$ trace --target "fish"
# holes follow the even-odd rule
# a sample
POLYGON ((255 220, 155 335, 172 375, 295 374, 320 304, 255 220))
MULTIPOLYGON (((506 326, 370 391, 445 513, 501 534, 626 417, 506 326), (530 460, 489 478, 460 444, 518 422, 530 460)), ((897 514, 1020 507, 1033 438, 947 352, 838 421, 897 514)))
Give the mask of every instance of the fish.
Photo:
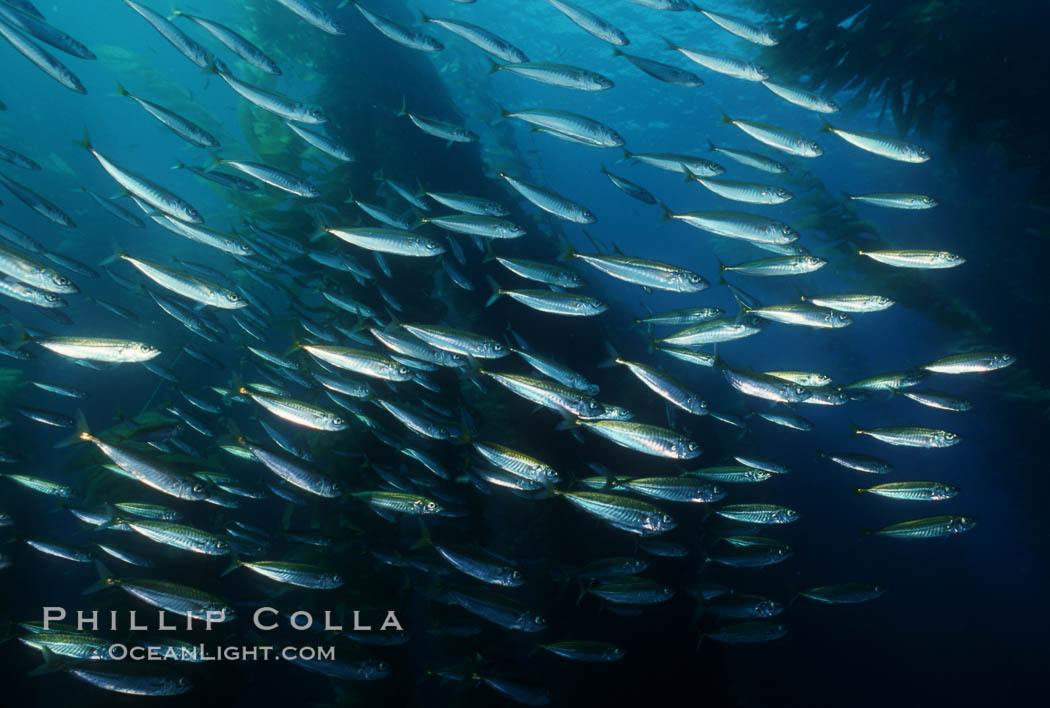
POLYGON ((615 46, 625 46, 630 43, 628 38, 621 30, 589 11, 575 4, 561 0, 546 0, 549 4, 590 35, 615 46))
POLYGON ((602 173, 609 178, 613 185, 629 196, 645 203, 652 204, 659 203, 654 195, 643 187, 611 173, 602 165, 602 173))
POLYGON ((682 293, 693 293, 703 291, 709 287, 709 283, 698 274, 686 269, 669 264, 642 258, 620 255, 583 254, 576 251, 566 241, 563 259, 578 259, 613 277, 645 288, 682 293))
POLYGON ((138 258, 133 257, 122 252, 118 257, 129 263, 157 284, 182 296, 200 303, 223 309, 233 310, 246 307, 248 303, 238 293, 223 286, 191 274, 138 258))
POLYGON ((829 460, 849 469, 872 474, 888 474, 893 471, 893 466, 889 463, 871 456, 857 453, 831 453, 821 452, 820 457, 829 460))
POLYGON ((496 287, 493 294, 485 304, 489 306, 502 296, 506 296, 535 310, 555 314, 574 316, 594 316, 607 311, 608 305, 594 297, 574 293, 556 292, 545 290, 513 290, 496 287))
POLYGON ((981 373, 1002 369, 1011 365, 1016 361, 1016 357, 1009 353, 992 351, 975 351, 946 356, 924 365, 922 369, 930 372, 948 374, 981 373))
POLYGON ((241 567, 247 568, 262 576, 281 583, 305 588, 330 590, 339 588, 346 582, 340 574, 328 571, 313 565, 282 561, 243 561, 237 560, 224 574, 241 567))
POLYGON ((839 107, 835 101, 818 93, 776 82, 767 79, 761 82, 763 86, 779 97, 792 104, 814 112, 825 114, 839 112, 839 107))
POLYGON ((64 211, 43 197, 21 184, 0 173, 0 181, 8 190, 28 207, 53 223, 66 228, 76 228, 76 223, 64 211))
POLYGON ((436 39, 423 33, 413 31, 382 16, 368 10, 358 2, 352 2, 366 20, 381 33, 388 38, 405 47, 419 51, 428 52, 437 52, 444 50, 444 45, 436 39))
POLYGON ((753 152, 725 147, 716 146, 712 141, 708 139, 708 151, 716 152, 726 156, 740 164, 772 174, 784 174, 789 171, 787 166, 775 160, 753 152))
POLYGON ((413 124, 426 134, 445 140, 449 143, 467 143, 476 142, 480 139, 477 134, 461 126, 412 113, 407 110, 404 100, 397 116, 407 116, 413 124))
POLYGON ((254 105, 279 117, 284 120, 315 125, 328 122, 328 116, 322 108, 306 104, 281 94, 254 86, 240 80, 223 70, 212 65, 211 69, 229 86, 238 94, 254 105))
POLYGON ((874 535, 886 537, 906 539, 939 538, 952 536, 971 530, 977 525, 978 521, 975 517, 958 515, 940 515, 907 521, 889 525, 874 531, 865 531, 865 535, 874 535))
POLYGON ((956 433, 939 429, 916 426, 894 426, 863 429, 854 426, 853 430, 855 435, 866 435, 882 442, 897 446, 928 448, 944 448, 953 446, 961 442, 961 437, 956 433))
POLYGON ((626 53, 617 48, 613 48, 613 57, 623 57, 636 67, 648 75, 658 80, 669 84, 687 87, 698 87, 704 84, 703 80, 694 73, 666 64, 635 55, 626 53))
POLYGON ((879 262, 896 267, 914 269, 944 269, 958 267, 966 262, 965 258, 957 254, 945 251, 940 251, 917 249, 903 249, 899 250, 858 251, 858 254, 879 262))
POLYGON ((308 24, 331 35, 340 36, 347 34, 341 24, 328 13, 309 0, 277 0, 277 2, 285 7, 308 24))
POLYGON ((332 432, 344 430, 348 427, 348 423, 343 417, 317 406, 282 395, 266 393, 245 387, 241 387, 238 392, 249 397, 272 414, 286 421, 315 430, 332 432))
POLYGON ((668 50, 676 51, 697 64, 717 73, 746 81, 759 82, 770 78, 769 72, 763 67, 743 58, 726 53, 684 48, 667 39, 663 38, 668 50))
POLYGON ((218 41, 250 65, 259 70, 272 75, 281 75, 281 70, 277 64, 260 49, 235 31, 213 20, 183 12, 177 9, 173 9, 170 19, 182 17, 187 19, 203 29, 218 41))
POLYGON ((598 220, 592 213, 584 207, 553 192, 528 183, 500 171, 497 175, 504 180, 523 197, 542 210, 560 218, 576 223, 585 224, 591 224, 598 220))
POLYGON ((698 183, 702 186, 718 195, 731 200, 751 203, 772 205, 781 204, 791 200, 794 195, 782 188, 771 185, 689 175, 687 179, 698 183))
POLYGON ((445 252, 445 248, 438 242, 428 238, 418 236, 410 232, 397 229, 365 228, 325 228, 325 232, 353 245, 375 252, 418 257, 433 257, 445 252))
POLYGON ((575 113, 549 110, 531 110, 509 111, 500 106, 500 115, 502 119, 512 118, 523 121, 540 129, 548 131, 557 137, 563 137, 571 141, 590 146, 604 148, 622 147, 625 143, 624 139, 613 129, 597 121, 575 113))
POLYGON ((837 585, 822 586, 799 592, 798 596, 829 604, 851 604, 869 601, 878 598, 885 592, 885 588, 879 584, 861 583, 846 583, 837 585))
POLYGON ((291 121, 285 121, 285 125, 293 132, 314 148, 342 162, 352 162, 356 161, 354 154, 348 149, 323 135, 307 129, 291 121))
POLYGON ((692 175, 706 177, 713 177, 725 173, 725 168, 715 163, 705 159, 686 155, 671 153, 633 153, 624 148, 624 159, 629 160, 635 160, 663 170, 681 173, 687 176, 692 175))
POLYGON ((29 40, 12 26, 6 22, 0 21, 0 35, 28 60, 53 79, 75 93, 86 95, 87 91, 80 79, 67 67, 47 52, 29 40))
POLYGON ((214 59, 210 53, 171 22, 163 16, 147 6, 132 0, 123 0, 126 5, 137 13, 151 25, 182 54, 201 69, 206 70, 214 64, 214 59))
POLYGON ((807 255, 805 256, 786 256, 762 259, 733 266, 720 265, 721 272, 736 272, 747 275, 758 276, 779 276, 803 274, 813 272, 828 264, 826 260, 815 256, 807 255))
POLYGON ((10 164, 20 168, 32 171, 38 171, 42 169, 40 165, 31 159, 22 154, 8 148, 0 146, 0 159, 10 164))
POLYGON ((129 98, 177 135, 193 145, 207 149, 219 147, 220 143, 215 137, 196 124, 161 106, 131 93, 118 83, 117 95, 129 98))
POLYGON ((176 219, 195 224, 202 224, 204 221, 199 212, 191 205, 173 193, 145 178, 120 166, 96 150, 91 143, 90 136, 86 133, 78 144, 92 154, 107 173, 126 190, 144 203, 176 219))
POLYGON ((882 484, 867 488, 857 488, 857 494, 866 493, 893 499, 920 501, 940 501, 953 498, 959 494, 961 490, 957 487, 938 482, 920 481, 909 481, 905 482, 895 482, 882 484))
POLYGON ((935 198, 925 194, 909 193, 876 193, 857 195, 846 193, 845 197, 849 200, 886 208, 913 210, 921 210, 928 209, 938 206, 939 202, 935 198))
POLYGON ((931 157, 923 147, 903 141, 874 133, 836 128, 826 121, 822 120, 822 131, 832 133, 853 145, 876 155, 897 161, 919 164, 927 162, 931 157))
POLYGON ((701 455, 701 449, 696 442, 673 430, 652 425, 622 420, 594 420, 576 419, 574 423, 623 447, 651 455, 673 459, 691 459, 701 455))
POLYGON ((316 186, 305 179, 270 166, 255 162, 224 159, 217 159, 216 164, 230 166, 258 180, 276 188, 294 195, 305 198, 315 198, 320 196, 320 192, 316 186))
POLYGON ((490 68, 490 74, 503 71, 549 85, 581 91, 603 91, 614 87, 614 82, 601 74, 577 67, 568 65, 537 62, 526 62, 510 63, 501 65, 491 61, 490 68))
POLYGON ((566 492, 555 490, 555 494, 562 497, 578 508, 592 515, 613 527, 639 536, 646 537, 662 534, 674 529, 677 525, 672 516, 652 505, 625 497, 595 492, 566 492))
POLYGON ((496 58, 511 63, 521 63, 529 61, 527 56, 519 49, 505 40, 485 29, 476 25, 458 20, 450 19, 432 18, 421 12, 421 18, 423 22, 437 25, 461 37, 496 58))
POLYGON ((700 8, 696 8, 710 20, 732 34, 755 44, 763 46, 776 46, 779 42, 778 37, 767 28, 737 17, 700 8))
POLYGON ((731 117, 723 112, 720 124, 731 124, 738 128, 746 134, 764 144, 794 156, 813 158, 823 156, 823 150, 817 143, 801 135, 788 130, 764 123, 731 117))
POLYGON ((519 238, 526 234, 525 229, 510 221, 489 215, 460 214, 444 217, 421 217, 420 222, 425 223, 430 223, 452 232, 461 234, 486 238, 502 239, 519 238))

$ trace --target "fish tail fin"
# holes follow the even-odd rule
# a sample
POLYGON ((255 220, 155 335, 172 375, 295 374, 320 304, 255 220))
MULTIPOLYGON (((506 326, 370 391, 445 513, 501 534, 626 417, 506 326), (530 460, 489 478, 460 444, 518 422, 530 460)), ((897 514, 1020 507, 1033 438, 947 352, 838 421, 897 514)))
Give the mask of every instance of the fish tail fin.
POLYGON ((833 126, 829 122, 822 118, 820 118, 822 124, 820 130, 823 132, 833 132, 834 130, 833 126))
POLYGON ((81 592, 81 595, 86 595, 94 593, 115 585, 119 585, 121 581, 100 561, 96 560, 94 564, 99 577, 98 581, 81 592))
POLYGON ((608 358, 602 361, 597 364, 598 368, 610 368, 617 365, 621 362, 619 354, 610 342, 607 339, 604 344, 607 354, 609 355, 608 358))
POLYGON ((220 577, 223 577, 234 571, 245 564, 241 561, 234 555, 229 566, 224 570, 220 573, 220 577))
POLYGON ((116 96, 125 97, 131 97, 131 95, 123 85, 118 81, 117 84, 116 96))
POLYGON ((13 320, 9 324, 15 331, 15 339, 9 346, 16 350, 25 344, 31 341, 31 337, 20 322, 13 320))
POLYGON ((485 302, 484 307, 489 307, 497 301, 500 296, 504 293, 495 279, 490 276, 486 276, 486 281, 492 290, 492 294, 485 302))
MULTIPOLYGON (((568 418, 558 423, 555 427, 555 431, 574 431, 578 424, 578 420, 574 418, 568 418)), ((556 491, 553 493, 557 493, 556 491)))
POLYGON ((679 46, 664 36, 660 36, 660 39, 665 43, 667 50, 675 51, 679 49, 679 46))
POLYGON ((502 67, 501 65, 490 58, 488 58, 489 67, 487 72, 488 76, 498 72, 502 67))
POLYGON ((619 57, 624 55, 624 53, 616 47, 612 47, 613 56, 615 57, 619 57))
POLYGON ((75 432, 68 437, 58 442, 54 447, 59 448, 66 447, 84 441, 93 441, 97 439, 91 434, 83 410, 77 409, 75 413, 75 432))
POLYGON ((222 157, 216 150, 209 153, 204 169, 207 173, 212 171, 222 164, 222 157))
POLYGON ((858 198, 857 196, 848 192, 843 191, 843 196, 848 200, 854 200, 858 198))
POLYGON ((495 255, 493 251, 490 243, 486 240, 485 247, 485 251, 483 256, 482 263, 486 263, 490 262, 495 259, 495 255))
POLYGON ((181 11, 174 7, 173 7, 170 13, 167 18, 170 22, 171 21, 185 14, 181 11))
POLYGON ((111 248, 111 255, 105 259, 100 264, 100 266, 107 266, 119 260, 124 256, 127 255, 122 246, 114 239, 112 239, 110 244, 111 248))
POLYGON ((860 495, 864 493, 869 491, 870 488, 856 488, 854 493, 859 496, 860 495))
POLYGON ((664 223, 670 221, 674 219, 676 215, 662 202, 658 201, 657 203, 661 209, 661 215, 658 219, 659 223, 664 223))
POLYGON ((724 273, 729 269, 727 266, 718 259, 715 259, 719 267, 719 281, 718 285, 727 284, 727 282, 722 275, 724 273))
POLYGON ((421 548, 430 547, 434 545, 429 529, 424 520, 420 517, 420 536, 418 540, 411 545, 410 550, 417 550, 421 548))
POLYGON ((717 150, 717 148, 713 142, 709 139, 707 140, 708 146, 708 150, 709 152, 717 150))
POLYGON ((399 117, 405 116, 408 114, 407 109, 407 103, 406 96, 402 94, 402 101, 401 106, 398 110, 395 115, 399 117))
POLYGON ((497 103, 497 107, 499 112, 499 117, 496 122, 499 122, 507 119, 512 115, 506 109, 503 105, 497 103))
POLYGON ((62 660, 58 657, 48 647, 42 647, 41 652, 45 663, 33 670, 29 672, 28 676, 35 677, 46 675, 58 671, 62 670, 68 666, 70 662, 62 660))
POLYGON ((176 160, 175 164, 169 169, 175 170, 182 169, 186 169, 187 165, 180 160, 176 160))
POLYGON ((852 435, 858 435, 862 432, 860 428, 854 422, 850 420, 851 421, 847 421, 850 427, 852 435))
POLYGON ((76 141, 75 140, 75 144, 80 147, 89 151, 93 151, 93 148, 90 137, 89 132, 85 125, 83 136, 80 140, 76 141))
POLYGON ((721 117, 718 124, 728 124, 733 122, 733 120, 725 111, 721 111, 721 117))
POLYGON ((561 254, 558 258, 559 261, 568 261, 575 257, 578 253, 564 236, 561 237, 563 244, 563 250, 561 254))
POLYGON ((429 16, 422 10, 419 10, 421 18, 421 21, 425 23, 430 22, 434 19, 429 16))

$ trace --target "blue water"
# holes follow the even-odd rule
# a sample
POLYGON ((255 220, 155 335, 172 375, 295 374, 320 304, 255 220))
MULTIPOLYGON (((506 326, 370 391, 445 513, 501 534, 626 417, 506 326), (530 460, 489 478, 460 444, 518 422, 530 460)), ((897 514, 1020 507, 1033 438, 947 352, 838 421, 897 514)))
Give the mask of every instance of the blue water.
MULTIPOLYGON (((749 170, 706 150, 708 143, 760 152, 815 176, 834 200, 843 192, 910 191, 936 195, 938 208, 906 213, 860 205, 855 208, 893 247, 943 248, 968 258, 962 268, 909 275, 898 306, 856 318, 851 328, 823 331, 771 324, 759 336, 719 346, 718 354, 735 367, 820 370, 840 382, 905 368, 976 345, 1012 352, 1020 361, 1009 372, 932 379, 925 385, 973 400, 975 411, 955 415, 886 395, 841 407, 799 406, 816 428, 805 434, 752 418, 746 436, 712 419, 672 418, 705 449, 704 467, 743 452, 776 459, 793 471, 756 489, 733 490, 733 501, 776 502, 800 511, 802 521, 773 531, 797 550, 791 560, 759 571, 699 567, 718 522, 702 527, 702 512, 666 505, 682 524, 669 539, 691 547, 688 559, 655 558, 646 576, 677 588, 700 578, 787 602, 797 590, 844 581, 877 582, 888 590, 874 603, 836 606, 796 601, 779 618, 791 633, 770 644, 729 646, 706 640, 698 647, 696 604, 685 592, 637 617, 625 617, 548 579, 550 568, 636 552, 634 541, 556 500, 535 503, 504 495, 472 496, 472 517, 435 522, 435 537, 510 552, 529 569, 530 582, 516 598, 546 613, 551 626, 541 641, 594 638, 623 644, 629 657, 612 665, 574 664, 531 653, 534 637, 489 626, 476 638, 442 643, 426 634, 436 623, 478 621, 463 611, 427 601, 418 573, 407 590, 396 570, 361 561, 369 550, 413 542, 418 525, 385 526, 357 505, 324 511, 366 530, 342 562, 356 573, 344 600, 371 608, 393 598, 415 640, 408 646, 373 651, 394 667, 391 677, 375 682, 335 682, 294 668, 248 663, 194 668, 198 689, 169 703, 226 706, 305 704, 494 705, 506 700, 487 688, 423 678, 424 672, 482 656, 521 680, 546 685, 557 705, 709 700, 712 705, 986 705, 1025 696, 1046 656, 1046 527, 1040 516, 1048 491, 1040 455, 1046 403, 1017 395, 1026 383, 1045 384, 1041 260, 1047 247, 1024 230, 1042 221, 1025 203, 1035 175, 1009 169, 976 144, 947 155, 943 132, 904 138, 921 142, 935 158, 922 166, 885 161, 820 131, 817 115, 784 103, 761 86, 718 76, 663 48, 662 34, 684 45, 748 55, 751 49, 696 13, 660 13, 622 1, 586 4, 632 37, 629 52, 695 71, 706 83, 698 89, 657 83, 542 2, 370 2, 367 7, 441 39, 446 50, 427 57, 383 39, 354 9, 323 3, 346 26, 349 37, 324 36, 269 0, 235 3, 199 1, 178 7, 241 28, 249 4, 264 9, 257 41, 285 70, 272 89, 337 110, 329 129, 359 156, 347 169, 287 141, 285 156, 254 156, 242 129, 252 121, 242 101, 216 77, 205 76, 123 4, 59 0, 38 5, 47 17, 99 54, 94 63, 56 55, 81 78, 89 95, 77 96, 40 73, 6 43, 0 44, 0 144, 36 159, 44 172, 0 169, 68 211, 78 228, 60 230, 2 191, 0 217, 55 250, 96 268, 117 247, 160 263, 176 256, 231 272, 233 261, 151 225, 144 232, 121 225, 76 188, 114 196, 119 190, 90 155, 73 144, 87 129, 96 148, 190 200, 214 229, 232 228, 253 208, 172 165, 207 163, 207 153, 184 142, 115 92, 118 83, 199 123, 220 138, 222 158, 268 161, 326 183, 327 220, 360 218, 346 195, 400 210, 407 205, 377 189, 373 171, 436 191, 482 194, 509 204, 530 235, 495 250, 549 261, 561 250, 556 234, 584 253, 594 249, 578 225, 553 220, 504 189, 494 172, 501 169, 582 203, 599 217, 589 235, 630 255, 672 262, 718 282, 718 267, 772 255, 675 223, 659 223, 660 209, 628 198, 599 173, 602 166, 647 188, 674 212, 739 208, 675 174, 624 161, 620 152, 576 146, 498 118, 498 109, 557 108, 593 117, 617 129, 631 151, 699 155, 726 165, 728 178, 781 184, 797 195, 788 205, 741 208, 792 223, 812 193, 799 181, 749 170), (617 87, 600 93, 572 92, 489 70, 482 51, 433 25, 419 25, 416 11, 466 20, 497 33, 534 59, 586 67, 612 78, 617 87), (912 505, 852 494, 873 481, 817 458, 821 450, 863 451, 895 464, 894 480, 937 479, 963 488, 951 502, 912 505), (957 538, 912 542, 860 537, 861 531, 939 512, 979 517, 977 529, 957 538), (795 130, 818 140, 826 153, 815 161, 781 157, 719 120, 722 112, 795 130), (850 435, 850 424, 946 427, 964 440, 946 450, 897 449, 850 435), (481 146, 444 145, 394 115, 403 95, 410 111, 463 124, 481 136, 481 146), (961 303, 988 327, 983 333, 963 331, 932 309, 933 295, 961 303), (1022 367, 1035 379, 1010 378, 1022 367)), ((392 261, 396 280, 384 283, 421 316, 501 338, 508 322, 538 351, 574 366, 602 388, 601 400, 630 407, 645 423, 668 424, 663 405, 622 368, 598 368, 609 340, 624 357, 653 363, 691 383, 715 409, 739 415, 776 408, 733 392, 720 374, 649 352, 644 334, 630 323, 647 312, 703 304, 738 310, 729 291, 718 286, 698 295, 651 294, 578 265, 591 292, 613 305, 600 322, 565 321, 504 299, 482 312, 488 274, 505 286, 522 283, 489 263, 464 239, 474 293, 458 291, 432 266, 392 261)), ((228 315, 218 315, 232 335, 215 346, 196 340, 139 294, 129 293, 105 276, 74 278, 85 293, 133 308, 143 320, 138 326, 109 314, 83 296, 69 296, 67 328, 14 301, 3 319, 50 332, 141 339, 160 347, 187 392, 257 374, 228 315), (208 368, 178 350, 189 341, 222 360, 224 370, 208 368)), ((447 377, 445 404, 466 398, 484 439, 505 439, 575 477, 587 476, 586 462, 602 462, 624 476, 675 474, 676 465, 586 437, 584 447, 553 428, 558 419, 489 384, 484 395, 447 377)), ((91 396, 79 403, 23 387, 6 400, 72 415, 79 405, 94 428, 177 399, 177 390, 135 364, 91 372, 29 345, 38 354, 32 362, 2 361, 26 376, 84 388, 91 396)), ((855 256, 862 239, 841 241, 816 220, 796 225, 806 248, 831 262, 816 274, 763 280, 730 274, 728 279, 765 303, 792 301, 802 293, 877 291, 890 270, 855 256)), ((15 563, 3 573, 0 616, 15 622, 38 618, 41 604, 130 608, 126 597, 83 600, 78 591, 96 579, 91 568, 49 558, 19 544, 0 547, 15 563)), ((60 673, 29 679, 39 655, 15 640, 0 646, 7 705, 132 705, 133 699, 99 691, 60 673)), ((66 434, 9 412, 0 445, 25 459, 9 469, 83 486, 97 452, 52 446, 66 434)), ((94 537, 50 499, 4 481, 0 508, 17 516, 17 537, 47 537, 86 545, 94 537)), ((225 562, 179 556, 164 561, 165 576, 255 601, 266 591, 242 578, 217 581, 225 562)), ((278 311, 266 347, 282 353, 303 334, 285 300, 240 278, 278 311)), ((306 243, 314 231, 303 204, 265 188, 258 209, 298 225, 290 235, 306 243)), ((239 514, 197 509, 192 519, 216 529, 233 517, 278 529, 284 506, 272 500, 239 514)), ((347 445, 297 433, 297 439, 366 455, 394 467, 405 462, 358 429, 347 445)), ((894 135, 892 123, 873 105, 830 117, 833 124, 894 135)), ((211 422, 221 436, 230 422, 261 435, 242 404, 211 422)), ((354 478, 361 460, 320 452, 319 465, 354 478)), ((190 28, 248 81, 259 79, 190 28)), ((224 458, 231 470, 258 476, 262 468, 224 458)), ((718 2, 709 8, 746 16, 747 6, 718 2)), ((450 464, 462 464, 459 449, 438 448, 450 464)), ((193 434, 202 451, 215 444, 193 434)), ((310 278, 321 268, 299 264, 310 278)))

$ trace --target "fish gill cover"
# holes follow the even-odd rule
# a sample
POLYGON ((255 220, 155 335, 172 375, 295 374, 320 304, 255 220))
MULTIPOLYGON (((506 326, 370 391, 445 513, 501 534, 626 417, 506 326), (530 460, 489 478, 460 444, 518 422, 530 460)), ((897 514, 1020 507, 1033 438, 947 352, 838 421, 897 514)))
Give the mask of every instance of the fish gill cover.
POLYGON ((626 705, 687 700, 712 705, 982 705, 1023 695, 1045 650, 1046 533, 1037 511, 1047 491, 1038 449, 1049 397, 1045 371, 1046 159, 1039 46, 1013 39, 1017 22, 1046 23, 1046 8, 948 2, 593 0, 320 1, 38 3, 0 0, 0 289, 2 309, 0 559, 5 705, 174 703, 180 705, 626 705))

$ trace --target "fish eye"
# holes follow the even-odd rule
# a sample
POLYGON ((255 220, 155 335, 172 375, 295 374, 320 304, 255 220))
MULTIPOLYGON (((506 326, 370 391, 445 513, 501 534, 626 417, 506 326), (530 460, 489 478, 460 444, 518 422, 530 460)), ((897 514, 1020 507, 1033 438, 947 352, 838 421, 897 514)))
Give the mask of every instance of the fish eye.
POLYGON ((345 422, 343 418, 339 417, 334 417, 332 420, 332 424, 341 426, 341 425, 345 424, 345 422))
POLYGON ((227 299, 232 302, 237 302, 241 301, 241 297, 236 293, 232 292, 228 292, 226 295, 227 299))
POLYGON ((338 574, 334 574, 330 576, 330 580, 335 583, 342 583, 342 579, 340 575, 338 574))
POLYGON ((64 285, 68 285, 72 282, 65 277, 60 275, 56 275, 53 280, 56 284, 66 286, 64 285))
POLYGON ((949 439, 949 440, 957 438, 957 434, 950 432, 946 432, 945 435, 945 439, 949 439))
POLYGON ((503 346, 502 344, 498 342, 494 344, 493 349, 496 351, 502 351, 504 347, 503 346))
POLYGON ((425 509, 428 511, 433 511, 437 509, 437 505, 435 501, 430 501, 425 504, 425 509))
POLYGON ((522 578, 522 574, 517 570, 513 570, 510 575, 511 579, 515 580, 519 580, 522 578))
POLYGON ((205 486, 201 483, 197 483, 192 486, 191 491, 197 494, 203 494, 205 491, 205 486))
POLYGON ((539 625, 541 626, 546 624, 546 622, 544 618, 539 616, 535 616, 533 620, 534 624, 539 625))
POLYGON ((182 677, 178 677, 175 682, 177 686, 186 686, 190 684, 189 679, 182 677))
POLYGON ((220 540, 215 543, 215 549, 224 550, 229 548, 229 544, 226 541, 220 540))
POLYGON ((45 299, 50 302, 55 302, 60 300, 60 298, 56 295, 52 293, 45 293, 45 299))
POLYGON ((397 368, 397 370, 400 375, 408 375, 412 372, 409 371, 411 370, 406 367, 402 366, 397 368))

